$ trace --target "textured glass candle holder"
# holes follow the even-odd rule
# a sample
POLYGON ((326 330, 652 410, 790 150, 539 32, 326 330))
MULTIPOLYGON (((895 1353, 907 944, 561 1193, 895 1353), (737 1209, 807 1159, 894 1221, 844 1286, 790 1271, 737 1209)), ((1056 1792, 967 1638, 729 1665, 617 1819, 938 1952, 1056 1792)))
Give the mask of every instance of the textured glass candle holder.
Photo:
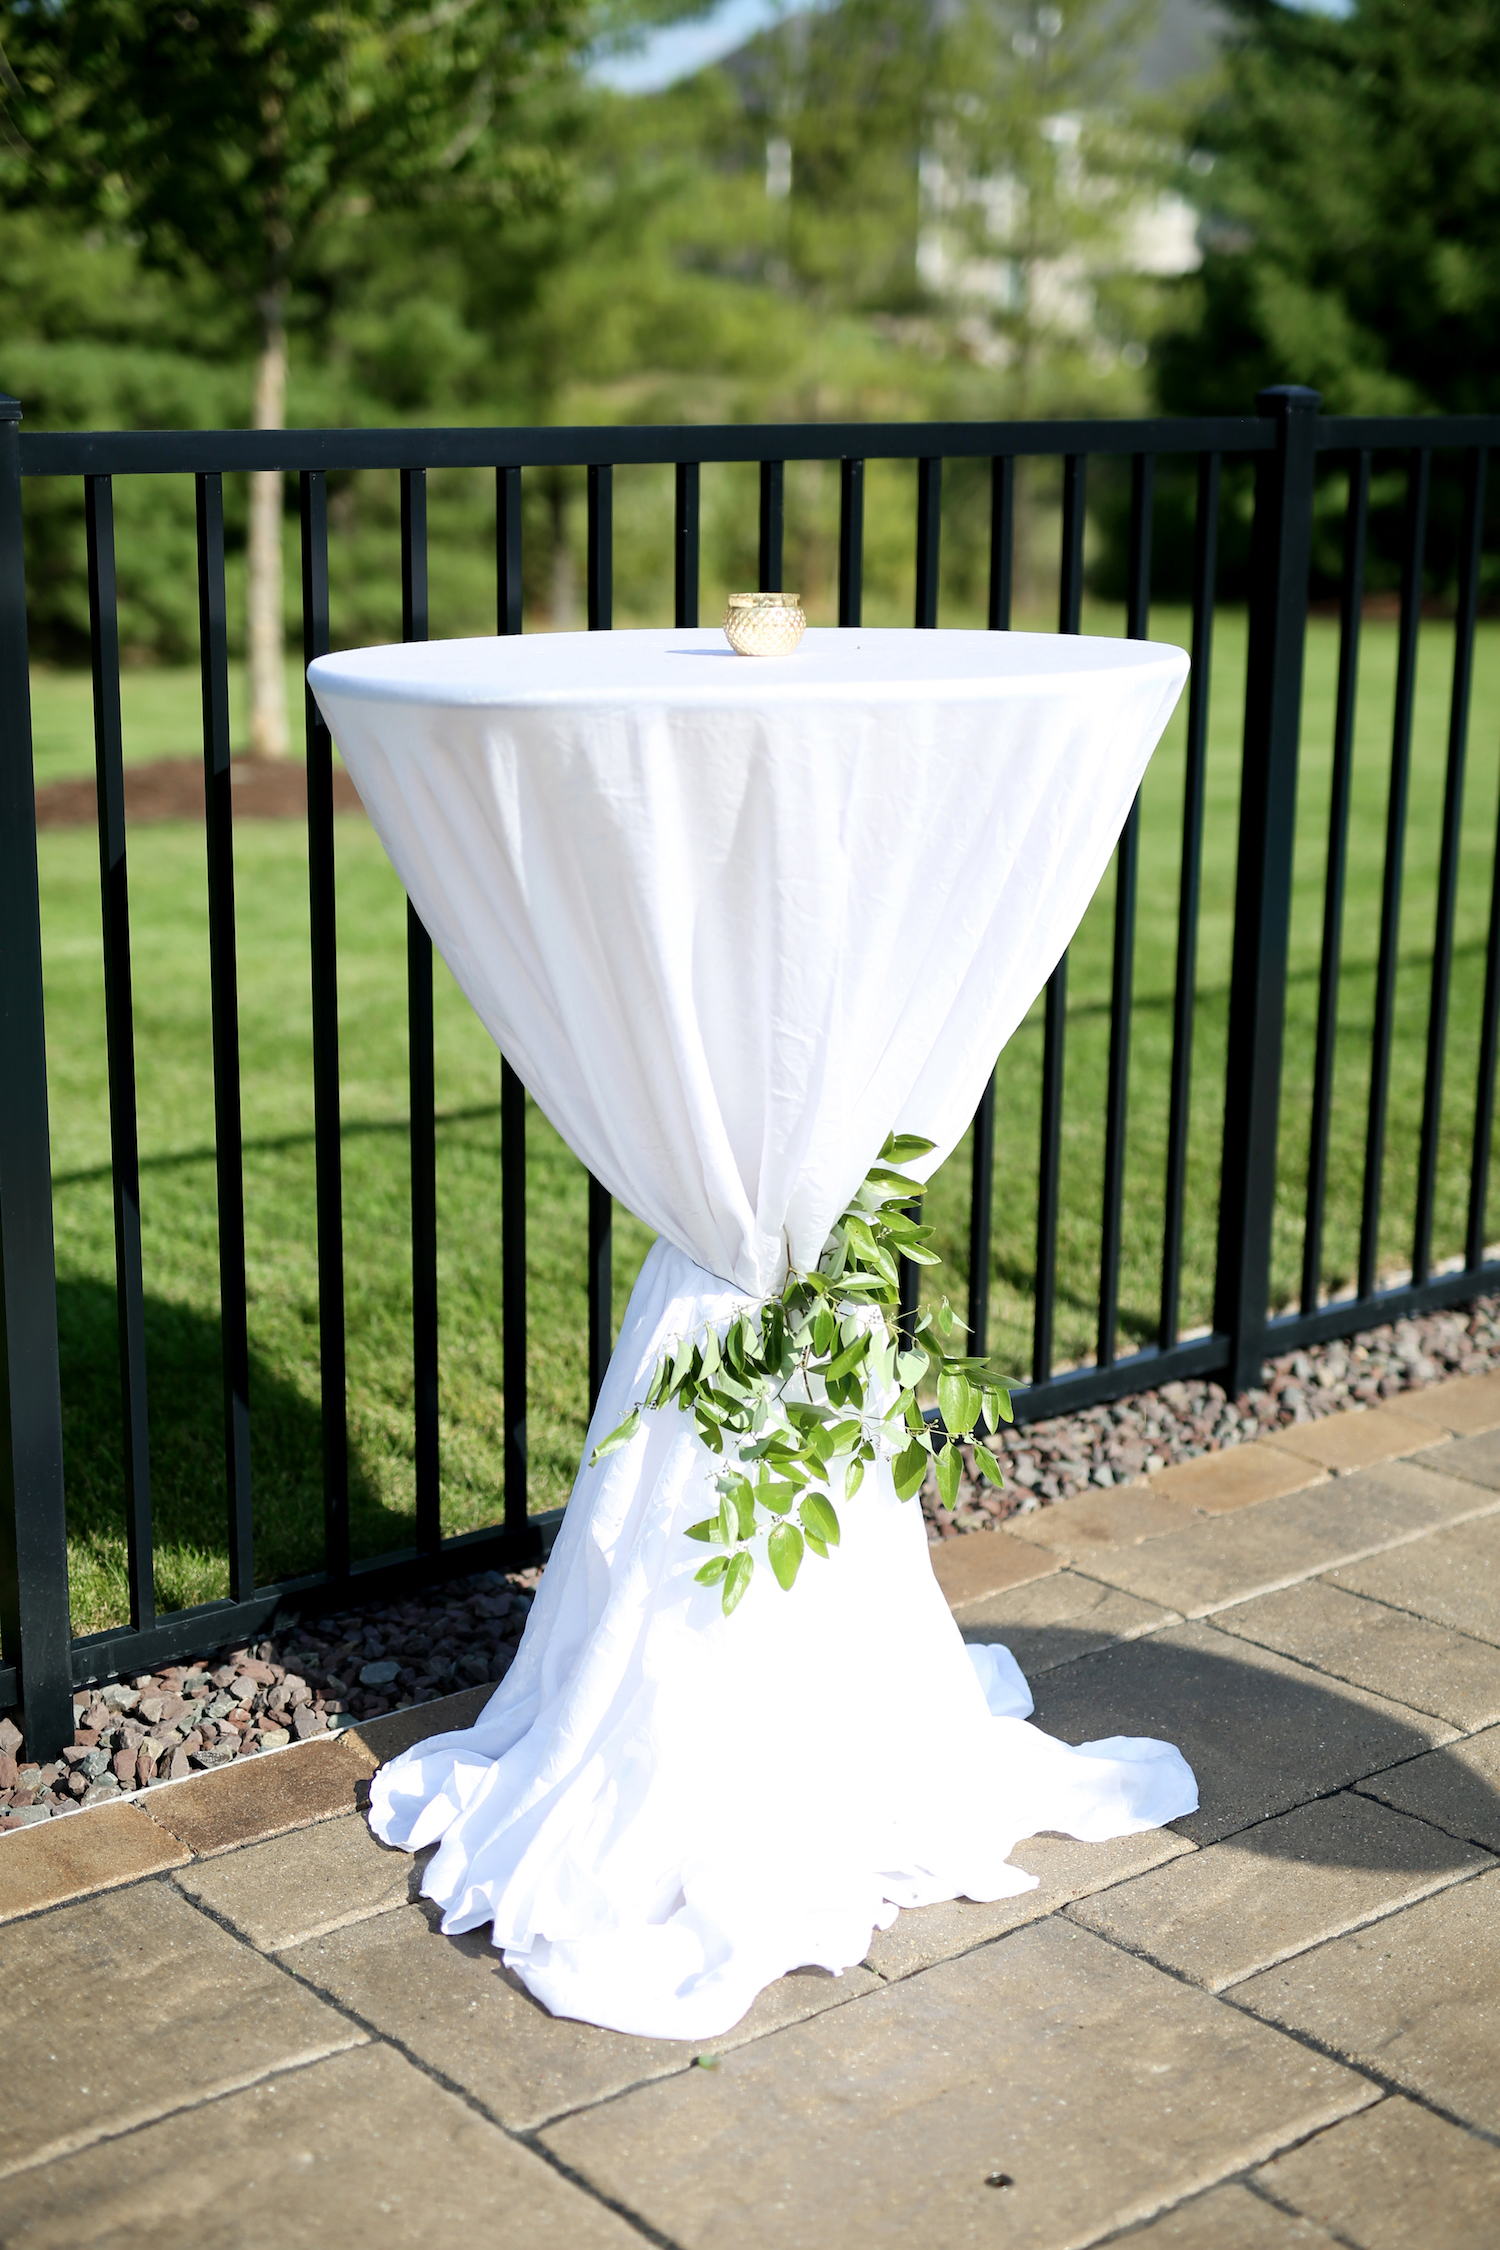
POLYGON ((799 593, 776 591, 729 594, 723 626, 725 634, 737 654, 756 657, 778 657, 794 653, 807 627, 799 593))

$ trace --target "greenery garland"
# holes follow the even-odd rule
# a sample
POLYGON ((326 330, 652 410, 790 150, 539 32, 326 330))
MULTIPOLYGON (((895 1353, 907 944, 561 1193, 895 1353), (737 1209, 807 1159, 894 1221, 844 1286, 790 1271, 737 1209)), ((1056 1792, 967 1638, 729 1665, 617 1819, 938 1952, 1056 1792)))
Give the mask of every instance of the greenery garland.
POLYGON ((899 1260, 940 1264, 929 1244, 934 1229, 917 1225, 906 1208, 923 1194, 921 1184, 898 1169, 935 1146, 916 1135, 889 1136, 879 1160, 836 1223, 814 1271, 789 1274, 780 1294, 742 1312, 721 1333, 713 1326, 681 1338, 661 1356, 642 1404, 592 1450, 590 1466, 627 1445, 641 1427, 642 1412, 676 1406, 693 1414, 699 1436, 727 1465, 718 1479, 719 1512, 690 1527, 687 1536, 722 1549, 695 1574, 700 1583, 722 1585, 723 1612, 733 1612, 755 1572, 751 1543, 767 1532, 767 1559, 780 1586, 790 1591, 807 1548, 824 1560, 841 1539, 831 1494, 834 1470, 842 1466, 842 1497, 853 1498, 871 1461, 890 1460, 896 1492, 904 1502, 919 1490, 931 1460, 942 1501, 953 1507, 961 1475, 959 1443, 973 1440, 979 1469, 996 1487, 1004 1483, 999 1463, 975 1432, 1013 1419, 1009 1385, 985 1361, 945 1351, 944 1342, 964 1326, 945 1300, 916 1316, 909 1342, 899 1329, 899 1260), (935 1381, 940 1424, 930 1427, 918 1401, 919 1387, 935 1381))

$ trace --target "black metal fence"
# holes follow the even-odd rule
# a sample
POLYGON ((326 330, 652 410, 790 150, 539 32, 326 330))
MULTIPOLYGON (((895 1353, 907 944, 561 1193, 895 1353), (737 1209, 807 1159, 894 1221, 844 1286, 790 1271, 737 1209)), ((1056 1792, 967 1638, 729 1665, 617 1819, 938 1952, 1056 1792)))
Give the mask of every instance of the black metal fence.
MULTIPOLYGON (((1488 450, 1500 441, 1500 418, 1323 419, 1297 388, 1266 392, 1243 418, 1042 423, 321 432, 20 433, 20 405, 0 397, 0 1708, 25 1696, 28 1742, 45 1757, 71 1736, 73 1686, 250 1634, 294 1594, 303 1603, 378 1597, 420 1578, 509 1563, 536 1551, 537 1527, 527 1516, 524 1090, 507 1064, 502 1072, 504 1523, 444 1540, 439 1520, 438 1290, 431 940, 409 907, 407 936, 415 1375, 416 1546, 367 1560, 350 1555, 332 745, 310 695, 306 709, 325 1570, 314 1576, 258 1587, 254 1551, 222 485, 226 474, 274 468, 300 480, 303 646, 308 659, 329 648, 327 480, 330 472, 389 470, 400 478, 403 636, 428 636, 426 472, 438 468, 494 469, 498 633, 521 631, 521 477, 529 469, 586 468, 588 490, 587 604, 591 629, 612 625, 612 470, 619 465, 675 465, 675 611, 679 626, 698 623, 700 464, 759 464, 759 583, 782 581, 784 471, 787 460, 839 462, 838 608, 842 625, 861 620, 865 464, 873 459, 917 462, 915 626, 937 624, 941 475, 946 459, 991 465, 988 625, 1010 627, 1018 458, 1051 457, 1063 463, 1058 630, 1082 627, 1086 482, 1091 459, 1129 463, 1127 633, 1146 637, 1157 462, 1174 457, 1197 470, 1188 708, 1158 1340, 1123 1357, 1117 1350, 1137 891, 1139 805, 1118 847, 1096 1363, 1053 1372, 1067 1011, 1066 957, 1045 993, 1031 1387, 1016 1396, 1023 1421, 1212 1374, 1232 1392, 1254 1383, 1266 1356, 1457 1301, 1500 1283, 1500 1265, 1484 1259, 1486 1193, 1500 1015, 1500 852, 1494 870, 1463 1268, 1434 1274, 1431 1251, 1488 450), (230 1595, 226 1601, 159 1617, 155 1610, 112 483, 118 475, 192 476, 196 500, 230 1595), (91 612, 130 1625, 75 1640, 70 1624, 33 769, 21 480, 81 479, 91 612), (1337 1303, 1320 1302, 1355 697, 1373 458, 1395 456, 1407 479, 1399 647, 1357 1290, 1337 1303), (1464 504, 1421 1146, 1410 1282, 1382 1290, 1376 1280, 1430 467, 1435 450, 1459 455, 1464 504), (1254 470, 1249 642, 1212 1331, 1184 1338, 1179 1326, 1222 471, 1254 470), (1290 924, 1302 672, 1318 465, 1333 459, 1349 474, 1340 590, 1341 635, 1300 1311, 1273 1320, 1268 1312, 1290 924)), ((969 1322, 982 1350, 989 1319, 994 1082, 981 1102, 972 1139, 969 1322)), ((591 1397, 611 1351, 611 1199, 589 1183, 587 1285, 591 1397)))

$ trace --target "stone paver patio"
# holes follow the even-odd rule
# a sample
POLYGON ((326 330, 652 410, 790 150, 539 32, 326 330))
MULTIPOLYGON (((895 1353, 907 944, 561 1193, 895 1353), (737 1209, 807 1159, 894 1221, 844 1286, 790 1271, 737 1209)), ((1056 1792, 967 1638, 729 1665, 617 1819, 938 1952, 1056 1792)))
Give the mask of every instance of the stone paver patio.
POLYGON ((1500 2235, 1500 1380, 1484 1375, 1278 1437, 1067 1503, 936 1550, 935 1565, 967 1637, 1006 1641, 1034 1682, 1039 1723, 1070 1740, 1149 1732, 1180 1742, 1199 1774, 1203 1809, 1168 1831, 1099 1847, 1039 1836, 1016 1855, 1041 1881, 1025 1898, 905 1912, 848 1976, 797 1973, 769 1990, 713 2054, 550 2019, 508 1975, 482 1934, 447 1941, 414 1893, 418 1869, 371 1839, 359 1809, 370 1772, 399 1746, 477 1711, 488 1688, 4 1837, 0 1852, 0 2246, 185 2246, 483 2244, 817 2250, 881 2244, 1052 2250, 1125 2239, 1153 2250, 1279 2250, 1341 2242, 1365 2250, 1467 2250, 1500 2235))

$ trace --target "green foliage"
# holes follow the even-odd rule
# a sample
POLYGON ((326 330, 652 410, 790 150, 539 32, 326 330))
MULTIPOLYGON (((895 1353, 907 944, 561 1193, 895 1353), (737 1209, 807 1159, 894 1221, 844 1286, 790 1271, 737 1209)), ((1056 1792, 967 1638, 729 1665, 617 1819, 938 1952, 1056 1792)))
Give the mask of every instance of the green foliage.
POLYGON ((1205 256, 1201 274, 1182 286, 1179 313, 1158 351, 1158 392, 1167 410, 1239 411, 1264 383, 1296 379, 1319 388, 1329 410, 1352 413, 1492 411, 1500 390, 1500 25, 1494 0, 1358 0, 1338 18, 1262 0, 1227 0, 1234 20, 1220 78, 1194 120, 1197 156, 1182 183, 1205 210, 1205 256))
MULTIPOLYGON (((909 1343, 899 1328, 900 1260, 935 1266, 931 1234, 908 1213, 922 1186, 899 1169, 934 1146, 915 1135, 891 1135, 859 1191, 834 1226, 815 1270, 789 1274, 780 1293, 740 1314, 725 1327, 683 1336, 660 1359, 642 1402, 646 1413, 674 1406, 693 1417, 699 1438, 727 1464, 717 1481, 719 1513, 689 1527, 687 1537, 722 1548, 695 1573, 698 1583, 721 1586, 724 1614, 738 1606, 755 1570, 754 1543, 761 1539, 778 1585, 790 1591, 807 1548, 823 1559, 840 1543, 840 1522, 829 1494, 837 1467, 845 1499, 857 1492, 867 1464, 889 1461, 902 1500, 918 1491, 931 1460, 945 1505, 955 1504, 960 1472, 959 1446, 983 1419, 989 1430, 1011 1417, 1010 1391, 983 1360, 947 1353, 943 1344, 961 1326, 945 1300, 917 1314, 909 1343), (940 1424, 929 1426, 918 1402, 919 1389, 933 1380, 937 1387, 940 1424)), ((643 1426, 642 1409, 637 1409, 593 1448, 591 1466, 629 1445, 643 1426)), ((1003 1481, 994 1456, 985 1450, 981 1467, 997 1486, 1003 1481)))
POLYGON ((492 209, 524 194, 549 160, 529 134, 514 131, 519 98, 538 76, 569 61, 586 21, 583 0, 456 0, 420 14, 397 0, 265 0, 251 8, 235 0, 68 0, 48 9, 11 0, 0 11, 0 31, 7 53, 8 183, 32 197, 127 223, 138 232, 151 264, 209 271, 246 314, 259 319, 297 275, 322 224, 342 206, 406 207, 439 193, 476 197, 492 209))

